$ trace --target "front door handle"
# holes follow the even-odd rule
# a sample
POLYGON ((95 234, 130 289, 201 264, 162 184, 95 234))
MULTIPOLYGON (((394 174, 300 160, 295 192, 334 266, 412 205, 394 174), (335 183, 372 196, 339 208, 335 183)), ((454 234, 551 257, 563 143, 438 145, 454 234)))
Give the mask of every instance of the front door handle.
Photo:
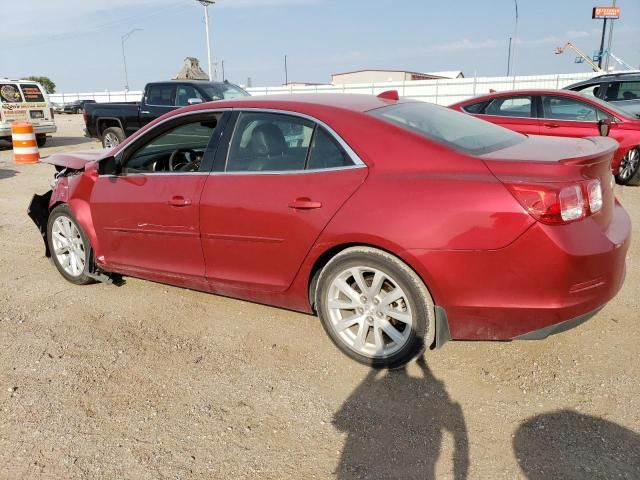
POLYGON ((183 207, 191 205, 191 200, 187 199, 182 196, 173 196, 167 203, 171 206, 179 207, 183 207))
POLYGON ((321 202, 313 201, 309 198, 305 197, 300 197, 295 200, 289 204, 289 208, 300 210, 309 210, 321 208, 322 206, 321 202))
POLYGON ((152 112, 148 111, 141 111, 139 112, 143 115, 148 115, 152 112))
POLYGON ((547 128, 558 128, 559 126, 558 124, 550 123, 544 123, 543 126, 547 128))

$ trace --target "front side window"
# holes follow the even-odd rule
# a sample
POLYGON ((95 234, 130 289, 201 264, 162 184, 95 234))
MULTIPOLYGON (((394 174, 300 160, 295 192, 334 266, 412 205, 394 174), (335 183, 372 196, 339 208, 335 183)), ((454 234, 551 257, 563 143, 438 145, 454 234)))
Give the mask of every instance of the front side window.
POLYGON ((149 87, 146 100, 146 104, 153 106, 174 106, 174 100, 176 88, 175 85, 153 85, 149 87))
POLYGON ((369 111, 369 114, 400 128, 413 132, 428 139, 471 155, 481 155, 505 148, 525 141, 525 136, 483 120, 446 108, 424 102, 412 102, 387 106, 369 111))
POLYGON ((203 97, 197 89, 192 86, 188 85, 182 85, 177 87, 175 106, 185 106, 189 105, 189 99, 199 99, 204 101, 203 97))
POLYGON ((520 97, 501 97, 493 99, 485 109, 484 113, 488 115, 492 115, 512 117, 532 117, 532 98, 529 96, 522 96, 520 97))
POLYGON ((219 120, 219 115, 203 120, 194 121, 176 126, 154 138, 139 148, 126 160, 125 173, 187 172, 195 172, 199 171, 204 154, 219 120))
POLYGON ((226 168, 227 172, 291 171, 304 170, 308 151, 315 125, 311 121, 298 117, 280 114, 264 113, 242 113, 238 119, 229 150, 226 168))
POLYGON ((596 107, 584 102, 571 98, 559 96, 542 96, 543 110, 543 114, 544 118, 549 119, 572 121, 598 121, 598 115, 596 107))
POLYGON ((218 100, 233 99, 237 98, 250 96, 248 92, 234 85, 225 83, 219 84, 201 85, 206 94, 210 97, 212 101, 218 100))

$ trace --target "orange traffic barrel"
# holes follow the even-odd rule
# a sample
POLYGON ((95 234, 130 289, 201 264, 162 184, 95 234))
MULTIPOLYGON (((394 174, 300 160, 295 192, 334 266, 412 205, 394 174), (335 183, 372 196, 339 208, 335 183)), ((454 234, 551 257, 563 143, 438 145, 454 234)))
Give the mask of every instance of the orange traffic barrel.
POLYGON ((20 164, 33 164, 39 162, 40 157, 35 134, 32 123, 27 122, 14 122, 11 124, 12 140, 15 163, 20 164))

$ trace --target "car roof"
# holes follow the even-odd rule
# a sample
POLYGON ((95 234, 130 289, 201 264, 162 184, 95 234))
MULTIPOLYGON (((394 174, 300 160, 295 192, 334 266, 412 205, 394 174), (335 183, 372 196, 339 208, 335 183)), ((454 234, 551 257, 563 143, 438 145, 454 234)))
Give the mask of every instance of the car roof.
MULTIPOLYGON (((217 108, 261 108, 289 110, 308 114, 317 109, 326 109, 347 110, 355 112, 363 112, 395 104, 418 102, 418 100, 401 99, 397 100, 390 100, 366 94, 321 93, 319 94, 285 94, 244 97, 228 100, 219 100, 214 102, 217 108)), ((183 111, 207 109, 211 109, 211 102, 187 107, 183 111)))
POLYGON ((547 89, 525 89, 521 90, 512 90, 493 92, 477 96, 457 103, 453 105, 467 104, 471 102, 480 101, 484 99, 490 99, 498 97, 507 96, 530 95, 558 95, 583 99, 587 98, 581 93, 569 90, 547 89))
POLYGON ((226 81, 219 81, 197 80, 168 80, 164 81, 147 82, 147 86, 155 85, 174 84, 204 85, 229 85, 236 86, 236 85, 226 81))

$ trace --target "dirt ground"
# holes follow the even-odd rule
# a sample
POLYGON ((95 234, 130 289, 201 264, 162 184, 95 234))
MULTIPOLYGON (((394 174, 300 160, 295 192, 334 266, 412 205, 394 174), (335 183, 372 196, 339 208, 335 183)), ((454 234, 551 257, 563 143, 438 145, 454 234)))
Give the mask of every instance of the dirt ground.
MULTIPOLYGON (((100 284, 80 288, 67 283, 43 255, 43 243, 25 211, 33 193, 47 192, 53 169, 48 165, 16 166, 10 150, 0 147, 0 479, 306 479, 311 478, 636 479, 640 478, 640 333, 640 188, 617 188, 617 196, 633 217, 634 237, 628 258, 628 273, 624 289, 597 317, 578 328, 540 342, 486 343, 450 343, 402 371, 376 373, 349 360, 332 346, 315 317, 129 278, 121 287, 100 284)), ((98 143, 81 138, 81 116, 57 116, 59 131, 42 151, 43 156, 56 151, 100 148, 98 143)))

